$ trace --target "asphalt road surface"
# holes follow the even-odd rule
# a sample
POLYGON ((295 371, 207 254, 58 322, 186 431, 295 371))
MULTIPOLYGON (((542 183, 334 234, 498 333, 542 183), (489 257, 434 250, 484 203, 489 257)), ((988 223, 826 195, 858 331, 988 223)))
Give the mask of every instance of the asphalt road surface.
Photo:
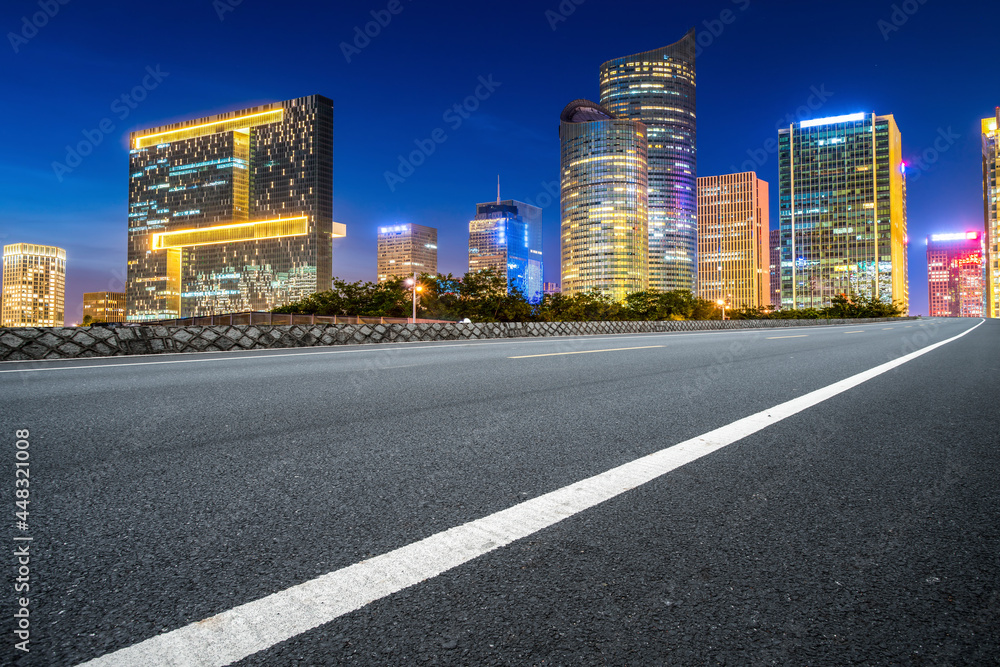
POLYGON ((52 665, 238 664, 243 665, 720 665, 997 665, 1000 652, 1000 321, 924 320, 838 327, 410 344, 0 364, 5 553, 0 654, 5 664, 52 665), (27 517, 15 517, 17 489, 30 489, 27 517), (15 648, 26 608, 30 653, 15 648), (30 486, 17 486, 18 469, 30 469, 30 486))

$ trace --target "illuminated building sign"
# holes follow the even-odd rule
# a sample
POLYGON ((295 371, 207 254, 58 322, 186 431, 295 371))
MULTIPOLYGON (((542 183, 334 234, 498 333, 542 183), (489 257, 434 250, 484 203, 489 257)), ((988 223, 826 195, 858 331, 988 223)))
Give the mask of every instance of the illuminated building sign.
POLYGON ((800 128, 807 128, 819 126, 850 122, 855 122, 864 120, 867 114, 861 113, 851 114, 804 121, 800 122, 800 128))
POLYGON ((935 242, 960 241, 967 240, 979 240, 979 232, 968 232, 966 233, 938 234, 930 236, 930 241, 935 242))

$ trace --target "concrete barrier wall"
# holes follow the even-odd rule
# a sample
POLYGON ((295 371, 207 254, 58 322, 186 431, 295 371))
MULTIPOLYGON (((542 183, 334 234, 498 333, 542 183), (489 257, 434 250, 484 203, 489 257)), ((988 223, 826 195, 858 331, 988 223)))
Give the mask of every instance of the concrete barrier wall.
POLYGON ((620 322, 484 323, 460 324, 351 324, 194 326, 170 327, 163 326, 51 328, 18 328, 0 329, 0 361, 84 358, 126 355, 285 348, 398 342, 646 333, 704 330, 773 328, 872 323, 916 318, 884 318, 860 320, 758 320, 620 322))

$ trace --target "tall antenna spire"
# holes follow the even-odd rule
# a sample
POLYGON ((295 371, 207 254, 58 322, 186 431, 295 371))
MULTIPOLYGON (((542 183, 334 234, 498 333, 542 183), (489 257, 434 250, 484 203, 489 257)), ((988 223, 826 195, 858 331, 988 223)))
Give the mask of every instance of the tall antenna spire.
POLYGON ((499 205, 501 200, 500 199, 500 176, 498 173, 497 182, 497 204, 499 205))

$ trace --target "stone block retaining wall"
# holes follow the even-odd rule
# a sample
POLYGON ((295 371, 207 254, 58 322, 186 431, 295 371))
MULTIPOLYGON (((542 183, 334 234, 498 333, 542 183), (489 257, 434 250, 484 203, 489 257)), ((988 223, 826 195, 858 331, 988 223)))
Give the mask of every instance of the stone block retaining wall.
POLYGON ((866 319, 679 321, 428 324, 353 324, 192 326, 173 327, 148 325, 131 327, 27 328, 0 329, 0 361, 59 359, 145 354, 264 349, 419 341, 435 341, 555 336, 622 334, 706 330, 800 327, 872 323, 916 318, 866 319))

